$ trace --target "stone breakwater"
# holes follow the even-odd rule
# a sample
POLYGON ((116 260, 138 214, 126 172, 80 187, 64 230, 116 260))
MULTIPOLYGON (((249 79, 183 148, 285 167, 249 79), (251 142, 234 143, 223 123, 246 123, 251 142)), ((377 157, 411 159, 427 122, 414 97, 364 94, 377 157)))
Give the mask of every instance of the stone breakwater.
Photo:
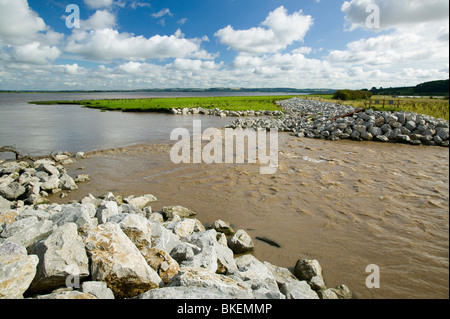
POLYGON ((243 111, 237 111, 221 110, 217 108, 213 109, 205 109, 200 107, 198 108, 185 108, 181 109, 179 108, 175 108, 171 110, 172 114, 177 115, 195 115, 199 114, 204 115, 208 115, 224 117, 249 117, 270 116, 280 116, 284 114, 282 111, 266 111, 262 110, 256 111, 251 110, 243 111))
POLYGON ((356 109, 350 106, 307 99, 294 98, 277 103, 284 109, 286 114, 276 118, 238 119, 229 125, 230 128, 239 129, 251 128, 256 130, 276 128, 280 131, 293 133, 300 137, 323 139, 335 141, 349 139, 357 141, 376 141, 386 143, 390 142, 403 143, 414 145, 421 145, 449 147, 449 122, 445 120, 426 115, 408 112, 393 112, 356 109))
POLYGON ((0 167, 2 188, 21 189, 18 193, 10 196, 9 191, 2 191, 0 198, 0 299, 124 299, 128 298, 147 299, 347 299, 355 297, 345 284, 332 289, 326 287, 319 262, 315 260, 299 259, 293 271, 258 260, 251 253, 254 247, 252 238, 242 229, 236 231, 226 222, 219 220, 207 227, 194 217, 196 213, 184 207, 176 206, 166 207, 155 213, 150 205, 158 200, 152 195, 122 197, 109 193, 97 198, 90 194, 81 200, 64 205, 34 202, 34 195, 56 189, 56 185, 66 185, 60 181, 67 179, 64 167, 45 161, 32 163, 16 162, 3 163, 0 167), (50 188, 39 183, 47 183, 53 176, 61 182, 50 188))

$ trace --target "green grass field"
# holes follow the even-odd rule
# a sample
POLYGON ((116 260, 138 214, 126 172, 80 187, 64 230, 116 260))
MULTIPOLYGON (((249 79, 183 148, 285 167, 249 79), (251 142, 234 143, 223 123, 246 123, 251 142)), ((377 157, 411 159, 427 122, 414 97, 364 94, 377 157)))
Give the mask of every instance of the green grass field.
POLYGON ((31 102, 29 103, 41 105, 64 104, 75 104, 82 105, 86 107, 112 111, 135 112, 169 112, 174 108, 196 108, 201 107, 205 109, 212 109, 217 108, 222 110, 237 111, 241 111, 252 110, 256 111, 263 110, 281 110, 276 104, 277 101, 293 98, 295 96, 253 96, 249 97, 212 97, 172 98, 136 99, 99 100, 75 101, 55 101, 31 102))
POLYGON ((99 100, 71 101, 54 101, 32 102, 29 103, 41 105, 64 104, 72 104, 81 105, 85 107, 111 111, 136 112, 153 112, 170 113, 172 108, 196 108, 201 107, 205 109, 212 109, 217 108, 222 110, 239 111, 254 110, 252 111, 267 110, 275 111, 280 109, 275 102, 295 97, 321 100, 331 102, 346 104, 361 108, 370 108, 375 110, 396 111, 406 111, 429 115, 439 118, 449 120, 449 100, 443 99, 417 98, 403 98, 384 96, 373 96, 370 100, 344 101, 332 100, 333 95, 293 95, 291 96, 267 96, 223 97, 200 97, 178 98, 131 99, 99 100))

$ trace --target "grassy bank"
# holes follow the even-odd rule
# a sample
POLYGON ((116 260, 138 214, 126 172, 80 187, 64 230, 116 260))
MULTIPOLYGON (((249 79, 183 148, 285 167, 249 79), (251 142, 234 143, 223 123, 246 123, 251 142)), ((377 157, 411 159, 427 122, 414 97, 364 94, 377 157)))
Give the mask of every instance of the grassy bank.
POLYGON ((333 95, 311 95, 304 98, 309 98, 344 104, 354 106, 354 107, 370 109, 382 111, 390 111, 394 112, 401 111, 405 111, 429 115, 438 118, 449 120, 449 100, 441 98, 405 98, 385 96, 374 96, 370 99, 365 100, 345 101, 333 100, 333 95))
POLYGON ((238 97, 200 97, 178 98, 131 99, 97 100, 73 101, 51 101, 29 102, 37 105, 74 104, 81 105, 85 107, 111 111, 136 112, 169 112, 174 108, 196 108, 201 107, 205 109, 213 109, 217 108, 223 110, 236 111, 255 110, 253 111, 264 110, 276 111, 281 109, 276 104, 277 101, 293 98, 295 96, 258 96, 242 97, 238 97))

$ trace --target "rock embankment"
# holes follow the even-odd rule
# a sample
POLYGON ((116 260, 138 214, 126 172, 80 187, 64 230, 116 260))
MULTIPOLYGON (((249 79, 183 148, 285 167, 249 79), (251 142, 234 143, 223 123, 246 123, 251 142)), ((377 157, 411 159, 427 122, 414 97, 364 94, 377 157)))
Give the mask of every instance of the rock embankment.
POLYGON ((195 115, 199 114, 204 115, 208 115, 224 117, 248 117, 271 116, 279 116, 283 115, 283 111, 266 111, 262 110, 256 111, 251 110, 243 111, 236 111, 222 110, 217 108, 213 109, 205 109, 200 107, 198 108, 176 108, 172 109, 172 114, 177 115, 195 115))
POLYGON ((43 188, 48 191, 60 187, 63 170, 49 162, 36 163, 31 167, 19 162, 12 162, 2 165, 2 187, 16 188, 12 184, 23 187, 17 196, 0 196, 0 298, 73 299, 123 299, 127 298, 152 299, 340 299, 355 297, 345 285, 330 289, 325 286, 320 265, 316 260, 299 259, 294 272, 259 260, 250 253, 254 250, 253 239, 242 228, 236 231, 226 222, 219 220, 207 228, 195 218, 196 212, 180 206, 165 207, 159 212, 153 212, 151 204, 158 200, 152 195, 120 197, 110 193, 98 198, 92 195, 87 196, 80 201, 65 205, 53 204, 26 204, 22 202, 23 194, 31 191, 34 185, 16 181, 26 177, 38 186, 53 178, 55 188, 43 188))
POLYGON ((348 139, 358 141, 376 141, 386 143, 390 142, 403 143, 414 145, 441 146, 449 147, 449 122, 445 120, 426 115, 408 112, 393 112, 356 109, 352 107, 333 103, 298 98, 277 102, 285 110, 286 114, 279 118, 238 119, 228 126, 235 129, 269 129, 274 128, 286 132, 291 132, 300 137, 323 139, 335 141, 348 139))
MULTIPOLYGON (((63 197, 66 192, 78 189, 77 183, 85 182, 89 181, 89 176, 84 174, 78 176, 74 178, 68 175, 64 165, 73 164, 73 157, 83 158, 85 154, 81 152, 74 156, 66 152, 61 152, 52 158, 36 160, 10 161, 11 162, 0 161, 0 200, 5 199, 11 201, 18 201, 18 205, 21 206, 25 204, 32 205, 47 203, 47 197, 51 194, 61 193, 63 197)), ((0 210, 3 205, 0 201, 0 210)))

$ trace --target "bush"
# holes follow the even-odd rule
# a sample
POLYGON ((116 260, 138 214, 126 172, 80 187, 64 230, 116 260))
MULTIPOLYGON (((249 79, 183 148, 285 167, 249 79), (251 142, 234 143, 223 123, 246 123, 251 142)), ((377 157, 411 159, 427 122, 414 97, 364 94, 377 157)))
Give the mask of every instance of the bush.
POLYGON ((344 101, 351 100, 355 100, 368 99, 372 97, 373 93, 369 91, 353 90, 339 90, 334 94, 333 99, 343 100, 344 101))

